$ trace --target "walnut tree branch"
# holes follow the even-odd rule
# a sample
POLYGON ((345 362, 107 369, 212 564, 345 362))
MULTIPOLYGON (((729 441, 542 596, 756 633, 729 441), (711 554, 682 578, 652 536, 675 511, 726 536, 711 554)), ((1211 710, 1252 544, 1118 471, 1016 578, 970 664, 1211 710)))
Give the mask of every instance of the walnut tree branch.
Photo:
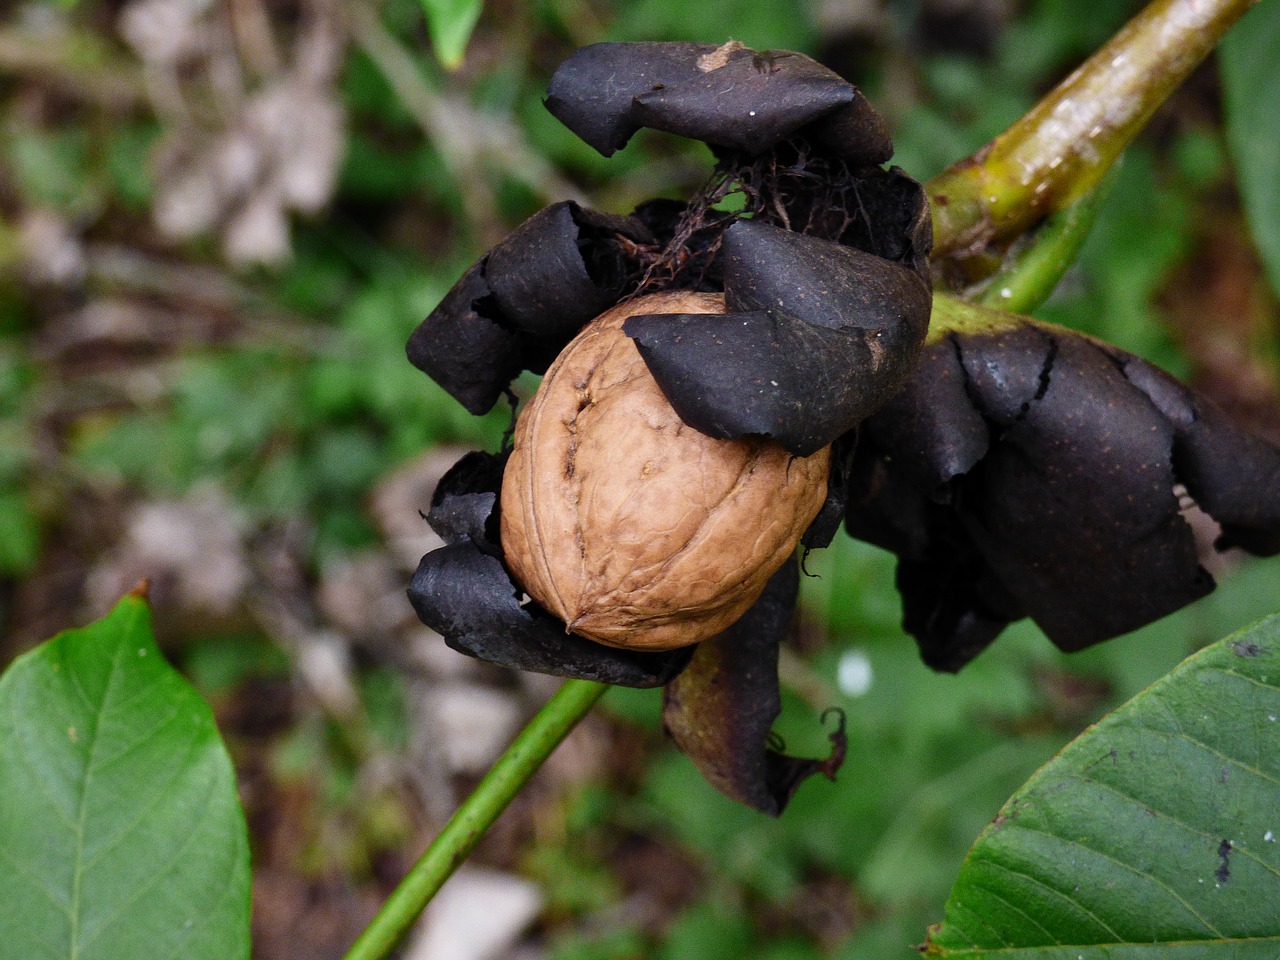
POLYGON ((1212 50, 1226 32, 1257 0, 1154 0, 1107 43, 1010 128, 974 154, 950 167, 927 184, 933 213, 934 257, 965 258, 1019 235, 1046 216, 1076 202, 1092 190, 1154 112, 1212 50))

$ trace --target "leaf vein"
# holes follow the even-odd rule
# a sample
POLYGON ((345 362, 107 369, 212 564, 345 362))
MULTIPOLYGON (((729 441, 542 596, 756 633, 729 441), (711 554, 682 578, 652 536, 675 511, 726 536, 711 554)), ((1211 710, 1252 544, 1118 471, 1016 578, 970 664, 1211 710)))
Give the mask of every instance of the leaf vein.
MULTIPOLYGON (((187 850, 194 844, 205 839, 201 830, 191 830, 182 845, 174 851, 173 856, 166 861, 157 865, 148 883, 140 885, 133 891, 133 895, 123 902, 98 924, 98 928, 85 941, 86 946, 92 942, 115 923, 118 919, 160 882, 167 879, 169 869, 182 861, 187 850)), ((206 802, 200 813, 207 809, 213 798, 213 790, 205 793, 206 802)), ((203 817, 197 814, 192 816, 192 822, 198 823, 202 822, 203 817)))
MULTIPOLYGON (((1117 942, 1125 942, 1119 933, 1083 903, 1075 899, 1065 892, 1058 889, 1038 877, 1024 871, 1018 870, 993 860, 986 860, 987 863, 1012 875, 1023 877, 1076 907, 1092 919, 1109 934, 1116 938, 1117 942)), ((1062 945, 1062 941, 1053 936, 1056 945, 1062 945)), ((1046 934, 1052 935, 1045 929, 1046 934)))
MULTIPOLYGON (((1148 805, 1145 801, 1123 791, 1111 784, 1093 779, 1080 774, 1080 779, 1109 791, 1122 799, 1129 801, 1156 816, 1190 833, 1215 843, 1220 842, 1222 838, 1216 834, 1205 831, 1185 822, 1172 814, 1148 805)), ((1256 862, 1268 872, 1280 879, 1280 872, 1271 866, 1244 847, 1233 847, 1232 851, 1256 862)))
POLYGON ((1020 823, 1006 825, 1006 829, 1014 828, 1042 835, 1081 849, 1114 863, 1122 869, 1147 880, 1164 891, 1212 934, 1221 938, 1221 932, 1213 925, 1204 919, 1185 899, 1156 877, 1137 867, 1127 863, 1107 852, 1092 847, 1080 840, 1066 837, 1020 823))

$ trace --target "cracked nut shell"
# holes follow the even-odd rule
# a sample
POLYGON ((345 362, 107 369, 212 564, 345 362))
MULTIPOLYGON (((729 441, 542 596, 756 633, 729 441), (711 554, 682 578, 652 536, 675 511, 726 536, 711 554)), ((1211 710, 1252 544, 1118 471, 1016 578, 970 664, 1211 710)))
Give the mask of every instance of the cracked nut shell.
POLYGON ((670 291, 640 298, 608 310, 584 329, 558 357, 518 422, 501 493, 501 542, 509 567, 531 597, 565 621, 570 631, 611 646, 652 650, 672 649, 705 640, 730 626, 757 600, 770 578, 793 553, 800 538, 824 504, 830 460, 829 446, 807 457, 795 457, 776 442, 762 438, 714 439, 683 423, 662 393, 621 325, 631 315, 723 314, 722 295, 670 291))

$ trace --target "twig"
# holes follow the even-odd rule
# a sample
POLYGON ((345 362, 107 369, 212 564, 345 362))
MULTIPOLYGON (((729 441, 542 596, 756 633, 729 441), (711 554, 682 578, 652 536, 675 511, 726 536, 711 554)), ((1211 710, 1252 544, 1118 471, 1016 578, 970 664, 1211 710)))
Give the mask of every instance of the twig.
POLYGON ((72 97, 116 109, 129 110, 144 106, 147 101, 146 89, 141 74, 133 63, 122 58, 109 56, 106 51, 90 46, 88 40, 78 37, 69 37, 58 42, 50 42, 49 38, 11 29, 0 30, 0 75, 30 75, 50 83, 72 97), (96 55, 86 59, 89 50, 96 55))
POLYGON ((531 720, 462 805, 387 900, 377 915, 346 954, 343 960, 382 960, 387 957, 416 921, 432 897, 472 851, 494 821, 560 743, 606 691, 609 686, 584 680, 568 680, 531 720))
POLYGON ((274 76, 281 72, 282 58, 276 45, 268 16, 260 0, 231 0, 226 9, 235 41, 243 63, 259 78, 274 76))
POLYGON ((269 532, 256 543, 253 551, 258 582, 251 592, 249 607, 255 619, 290 655, 300 677, 325 714, 332 717, 354 756, 364 757, 367 738, 355 685, 348 640, 336 631, 325 626, 313 605, 298 558, 302 529, 295 526, 269 532))
POLYGON ((950 167, 927 184, 933 211, 935 256, 968 256, 984 252, 988 246, 1019 235, 1047 215, 1068 206, 1090 193, 1144 124, 1256 0, 1154 0, 1104 46, 1010 128, 972 156, 950 167))
POLYGON ((1024 246, 1020 243, 990 280, 976 303, 1019 313, 1029 313, 1048 299, 1065 273, 1075 261, 1116 178, 1118 164, 1093 193, 1051 216, 1028 238, 1029 242, 1024 246))

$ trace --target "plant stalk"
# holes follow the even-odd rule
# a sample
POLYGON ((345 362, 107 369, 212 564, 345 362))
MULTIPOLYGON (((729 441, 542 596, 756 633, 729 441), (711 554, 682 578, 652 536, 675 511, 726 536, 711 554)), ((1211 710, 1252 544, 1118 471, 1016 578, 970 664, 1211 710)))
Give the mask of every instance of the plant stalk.
POLYGON ((1153 0, 1108 42, 1011 127, 973 155, 943 171, 926 185, 933 211, 934 257, 963 256, 984 251, 990 245, 1019 235, 1041 219, 1076 202, 1092 191, 1144 124, 1256 0, 1153 0))
POLYGON ((384 960, 396 947, 449 876, 463 863, 495 820, 565 737, 607 690, 607 684, 575 679, 567 680, 517 736, 384 903, 380 911, 348 951, 343 960, 384 960))
POLYGON ((1052 293, 1065 273, 1075 261, 1118 174, 1118 164, 1104 178, 1096 190, 1077 202, 1051 215, 1033 232, 1026 235, 1027 244, 1019 240, 976 300, 980 304, 1017 313, 1029 313, 1042 304, 1052 293))

